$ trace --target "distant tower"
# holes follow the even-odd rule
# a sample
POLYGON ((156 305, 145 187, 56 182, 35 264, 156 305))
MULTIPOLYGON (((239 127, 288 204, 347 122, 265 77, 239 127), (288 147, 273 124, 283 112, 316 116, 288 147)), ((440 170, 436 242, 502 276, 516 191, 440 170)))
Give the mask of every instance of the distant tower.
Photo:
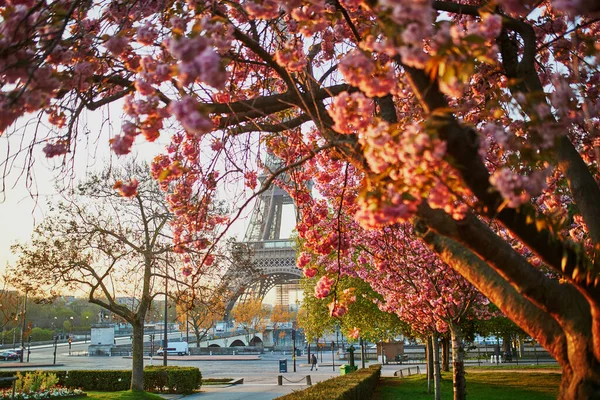
MULTIPOLYGON (((263 299, 268 292, 275 286, 297 281, 302 275, 302 271, 296 267, 296 251, 293 247, 294 243, 288 239, 281 239, 281 233, 282 223, 284 219, 284 206, 293 204, 292 198, 282 188, 272 183, 269 188, 263 192, 257 197, 243 242, 237 243, 238 255, 246 254, 247 262, 240 261, 237 265, 232 265, 224 278, 230 280, 234 294, 226 309, 227 316, 238 299, 248 297, 263 299)), ((274 156, 269 154, 265 163, 266 170, 274 171, 278 168, 279 162, 274 156)), ((259 180, 263 184, 269 175, 260 175, 259 180)))

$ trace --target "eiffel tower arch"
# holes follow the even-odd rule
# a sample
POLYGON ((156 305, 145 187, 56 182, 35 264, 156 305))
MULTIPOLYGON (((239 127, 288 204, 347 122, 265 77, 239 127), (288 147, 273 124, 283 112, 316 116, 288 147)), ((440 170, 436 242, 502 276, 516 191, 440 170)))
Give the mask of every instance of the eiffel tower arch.
MULTIPOLYGON (((269 188, 258 196, 251 214, 250 222, 242 242, 234 243, 234 257, 238 262, 231 266, 224 278, 228 282, 233 294, 226 308, 225 318, 229 320, 229 315, 236 301, 251 297, 263 300, 267 293, 276 286, 291 283, 296 283, 302 277, 302 271, 296 267, 296 251, 294 247, 294 242, 287 238, 281 238, 282 224, 285 220, 284 209, 286 205, 293 205, 293 200, 282 188, 272 183, 269 188)), ((272 156, 267 156, 266 169, 275 170, 277 166, 277 160, 272 156)), ((265 181, 267 174, 259 177, 261 182, 265 181)), ((294 210, 294 219, 296 211, 294 207, 289 207, 294 210)))

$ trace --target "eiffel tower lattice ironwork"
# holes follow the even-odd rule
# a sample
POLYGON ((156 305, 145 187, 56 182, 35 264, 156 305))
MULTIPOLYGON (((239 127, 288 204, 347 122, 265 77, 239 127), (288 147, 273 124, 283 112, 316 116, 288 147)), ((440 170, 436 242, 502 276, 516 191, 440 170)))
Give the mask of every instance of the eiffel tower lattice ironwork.
MULTIPOLYGON (((229 280, 233 295, 226 308, 226 319, 237 300, 249 297, 257 298, 262 301, 267 293, 277 285, 299 281, 302 275, 302 271, 296 267, 296 251, 293 246, 293 242, 286 238, 281 238, 282 223, 284 219, 284 206, 293 204, 292 198, 280 187, 272 183, 269 188, 260 194, 256 200, 248 227, 243 242, 236 243, 236 250, 238 255, 245 252, 247 261, 231 267, 224 278, 229 280)), ((276 169, 278 165, 277 160, 272 156, 268 156, 265 164, 267 169, 272 171, 276 169)), ((263 184, 268 175, 261 175, 259 179, 263 184)))

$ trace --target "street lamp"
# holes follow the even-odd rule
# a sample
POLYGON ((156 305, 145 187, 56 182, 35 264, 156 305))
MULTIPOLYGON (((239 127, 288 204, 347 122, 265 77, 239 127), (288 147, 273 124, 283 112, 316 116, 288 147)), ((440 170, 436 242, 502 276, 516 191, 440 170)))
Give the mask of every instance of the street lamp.
POLYGON ((71 355, 72 339, 72 332, 73 316, 70 316, 69 319, 70 319, 69 324, 69 336, 68 340, 69 346, 69 355, 71 355))
POLYGON ((26 319, 27 305, 27 299, 28 291, 26 288, 25 292, 23 306, 23 316, 21 334, 21 345, 20 362, 23 363, 23 361, 25 346, 24 342, 25 338, 26 319))
POLYGON ((89 316, 86 315, 85 317, 86 319, 86 327, 84 339, 84 343, 87 343, 87 328, 89 325, 89 316))

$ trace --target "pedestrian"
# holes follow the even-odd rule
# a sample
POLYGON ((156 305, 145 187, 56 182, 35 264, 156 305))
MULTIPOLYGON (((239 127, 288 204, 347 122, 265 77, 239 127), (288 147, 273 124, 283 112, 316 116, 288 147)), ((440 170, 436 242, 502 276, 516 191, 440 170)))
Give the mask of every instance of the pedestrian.
POLYGON ((318 372, 317 356, 313 353, 311 357, 311 371, 313 370, 313 366, 318 372))

